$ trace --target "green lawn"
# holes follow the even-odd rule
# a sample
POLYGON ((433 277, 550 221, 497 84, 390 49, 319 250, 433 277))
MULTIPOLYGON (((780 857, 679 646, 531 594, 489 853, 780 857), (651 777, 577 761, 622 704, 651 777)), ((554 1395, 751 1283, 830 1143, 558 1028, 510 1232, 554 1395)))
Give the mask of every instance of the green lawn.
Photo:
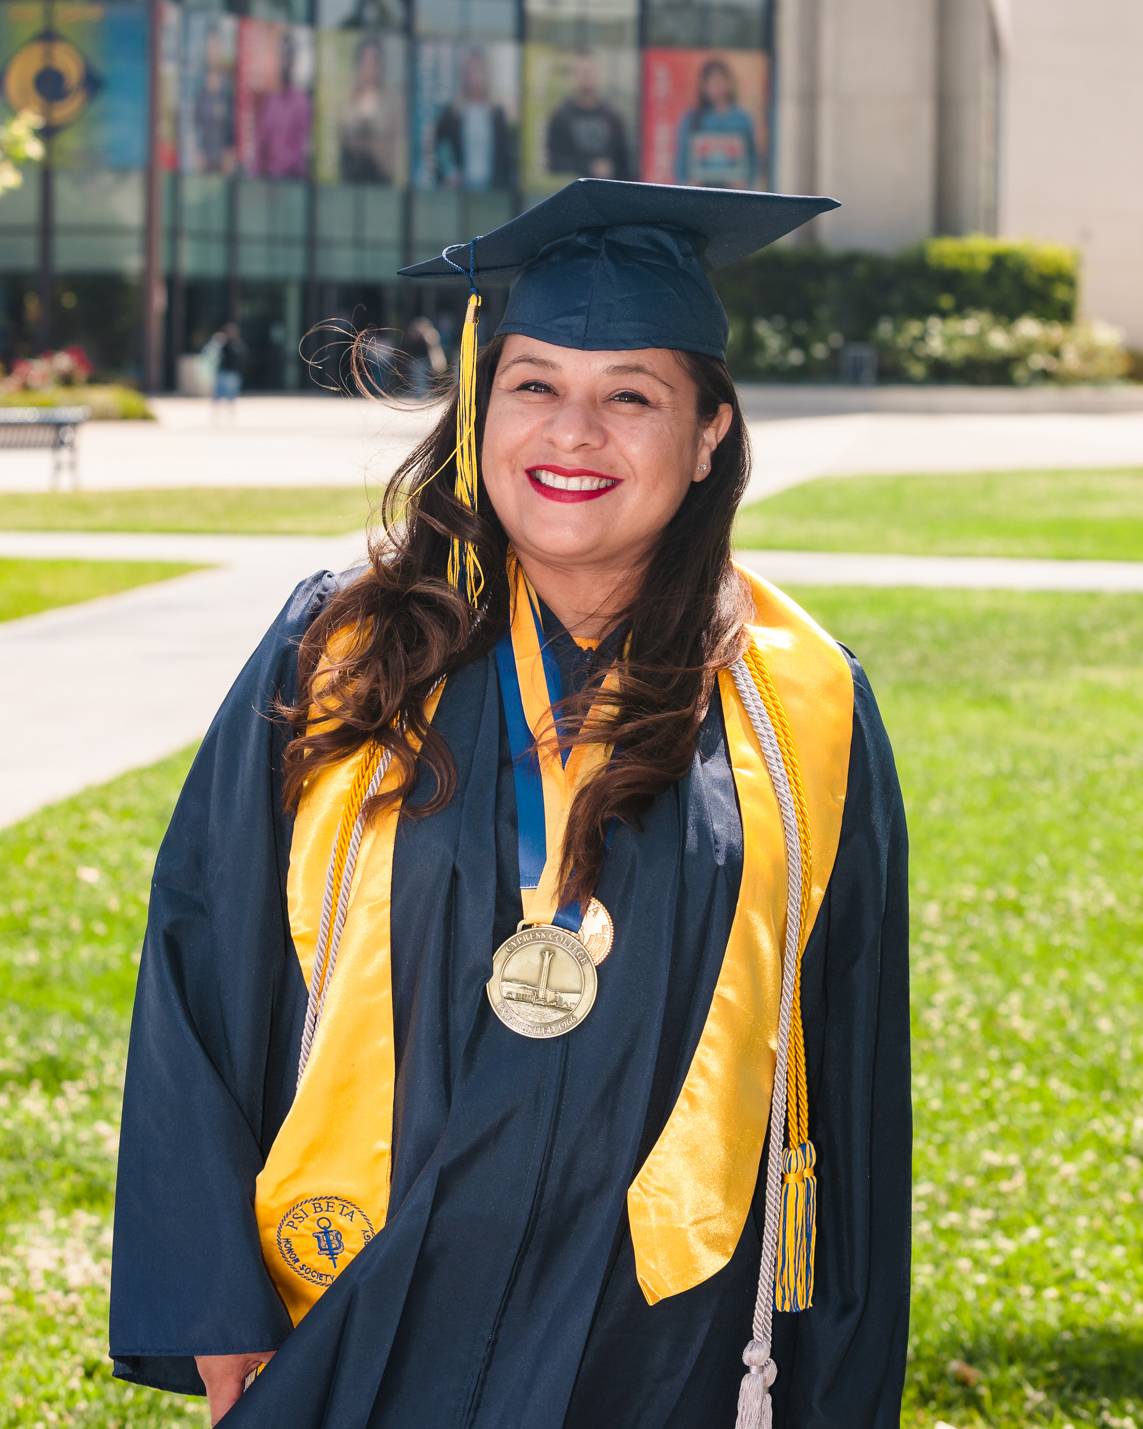
POLYGON ((1094 472, 1073 471, 824 478, 786 490, 741 511, 735 540, 739 547, 900 553, 1143 560, 1143 469, 1094 472))
MULTIPOLYGON (((913 1345, 903 1425, 931 1429, 940 1419, 961 1429, 1143 1425, 1143 739, 1143 597, 828 589, 799 592, 799 599, 865 659, 894 739, 910 812, 913 856, 916 1160, 913 1345)), ((150 863, 186 763, 185 755, 49 810, 0 835, 0 992, 5 1024, 0 1053, 0 1286, 0 1398, 0 1425, 167 1426, 180 1424, 178 1401, 112 1384, 102 1361, 114 1137, 127 1020, 150 863)))
POLYGON ((180 575, 201 568, 195 565, 155 561, 133 561, 17 559, 0 558, 0 621, 10 620, 60 606, 68 605, 180 575))
POLYGON ((363 485, 348 487, 225 488, 219 487, 142 489, 69 493, 0 493, 0 530, 46 530, 208 532, 247 534, 337 534, 363 528, 370 515, 370 500, 363 485))

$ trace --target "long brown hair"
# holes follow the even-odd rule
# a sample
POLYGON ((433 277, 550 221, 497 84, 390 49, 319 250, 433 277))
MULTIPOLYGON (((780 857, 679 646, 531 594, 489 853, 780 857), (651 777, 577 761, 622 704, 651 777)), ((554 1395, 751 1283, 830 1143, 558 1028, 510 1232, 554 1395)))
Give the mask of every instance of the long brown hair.
MULTIPOLYGON (((441 677, 490 653, 511 615, 511 593, 507 571, 508 539, 480 481, 477 511, 467 509, 454 497, 456 398, 432 431, 404 462, 385 491, 364 574, 331 596, 300 644, 298 702, 281 710, 295 729, 285 755, 285 798, 293 808, 310 776, 374 740, 390 751, 400 777, 393 791, 375 801, 376 807, 411 794, 419 762, 433 771, 433 794, 408 813, 427 816, 449 803, 457 777, 448 748, 424 717, 424 704, 441 677), (445 578, 452 537, 475 543, 486 583, 478 615, 445 578)), ((566 829, 562 874, 565 896, 585 897, 595 885, 605 853, 607 830, 613 818, 634 826, 659 792, 686 775, 718 671, 740 653, 749 597, 731 565, 731 526, 750 471, 749 441, 732 380, 724 364, 708 356, 677 354, 697 389, 696 420, 706 425, 724 402, 734 411, 728 433, 714 452, 710 477, 692 486, 659 541, 640 587, 625 613, 630 633, 616 696, 606 717, 580 730, 604 673, 561 706, 575 742, 602 741, 616 746, 609 762, 574 798, 566 829)), ((485 414, 504 339, 496 338, 482 351, 477 368, 477 450, 482 448, 485 414)))

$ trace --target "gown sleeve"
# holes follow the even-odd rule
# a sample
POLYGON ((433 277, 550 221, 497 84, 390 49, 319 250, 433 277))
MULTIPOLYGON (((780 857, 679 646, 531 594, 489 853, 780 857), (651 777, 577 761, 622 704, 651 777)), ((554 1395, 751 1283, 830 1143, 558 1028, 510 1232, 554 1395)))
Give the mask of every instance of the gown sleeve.
POLYGON ((129 1043, 118 1175, 110 1317, 110 1350, 118 1377, 174 1392, 204 1393, 193 1355, 275 1349, 291 1330, 290 1319, 263 1266, 253 1209, 254 1181, 291 1102, 306 992, 290 936, 285 889, 292 823, 282 806, 279 776, 285 733, 271 714, 276 697, 295 698, 298 640, 337 583, 324 572, 300 585, 237 679, 205 737, 185 783, 156 861, 129 1043))
MULTIPOLYGON (((902 800, 890 745, 866 677, 853 657, 855 708, 847 795, 837 858, 803 961, 803 1004, 810 1106, 810 1132, 818 1158, 817 1236, 813 1309, 799 1314, 776 1314, 773 1355, 779 1371, 774 1388, 774 1424, 785 1429, 898 1429, 906 1357, 909 1304, 911 1186, 911 1112, 909 1039, 907 838, 902 800)), ((764 1187, 761 1177, 754 1218, 761 1235, 764 1187)))

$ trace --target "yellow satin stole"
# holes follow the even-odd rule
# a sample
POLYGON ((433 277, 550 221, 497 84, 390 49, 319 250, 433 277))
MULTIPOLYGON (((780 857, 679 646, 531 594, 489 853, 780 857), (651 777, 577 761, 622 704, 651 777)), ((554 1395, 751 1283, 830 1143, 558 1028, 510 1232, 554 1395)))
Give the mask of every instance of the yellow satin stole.
MULTIPOLYGON (((785 847, 779 809, 757 740, 728 673, 719 684, 743 830, 743 869, 737 908, 709 1013, 681 1091, 662 1133, 628 1191, 628 1208, 639 1282, 650 1304, 699 1284, 727 1264, 742 1232, 757 1182, 773 1084, 786 897, 785 847)), ((257 1181, 255 1209, 266 1267, 296 1325, 353 1255, 384 1225, 388 1199, 395 1073, 389 952, 392 861, 398 809, 392 807, 365 829, 335 971, 299 1090, 257 1181)), ((799 607, 767 583, 742 570, 752 589, 756 615, 749 632, 761 651, 793 731, 809 810, 813 880, 802 944, 813 926, 836 855, 845 796, 852 725, 853 689, 848 666, 839 648, 799 607)), ((288 891, 291 928, 303 975, 309 982, 330 854, 360 755, 321 772, 302 792, 291 849, 288 891)))

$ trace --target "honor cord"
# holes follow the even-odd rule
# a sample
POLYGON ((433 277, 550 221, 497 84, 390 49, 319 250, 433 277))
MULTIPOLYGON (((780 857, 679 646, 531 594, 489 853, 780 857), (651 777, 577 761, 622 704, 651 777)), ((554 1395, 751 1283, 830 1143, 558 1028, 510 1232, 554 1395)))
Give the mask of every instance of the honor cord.
POLYGON ((296 1080, 299 1086, 309 1058, 336 962, 338 949, 348 907, 353 875, 366 819, 366 805, 376 794, 391 762, 391 750, 379 752, 376 745, 369 744, 343 812, 341 830, 331 853, 312 970, 296 1080), (348 843, 343 845, 342 833, 349 828, 348 843), (371 765, 375 765, 371 776, 367 777, 371 765))
POLYGON ((736 1429, 771 1429, 772 1405, 769 1391, 778 1373, 771 1352, 782 1186, 782 1167, 787 1098, 787 1064, 801 941, 803 898, 803 859, 797 807, 778 734, 746 661, 740 657, 729 669, 761 748, 780 808, 787 858, 788 885, 786 930, 778 1030, 777 1058, 772 1096, 761 1263, 753 1323, 753 1337, 742 1355, 748 1370, 741 1383, 736 1429))

